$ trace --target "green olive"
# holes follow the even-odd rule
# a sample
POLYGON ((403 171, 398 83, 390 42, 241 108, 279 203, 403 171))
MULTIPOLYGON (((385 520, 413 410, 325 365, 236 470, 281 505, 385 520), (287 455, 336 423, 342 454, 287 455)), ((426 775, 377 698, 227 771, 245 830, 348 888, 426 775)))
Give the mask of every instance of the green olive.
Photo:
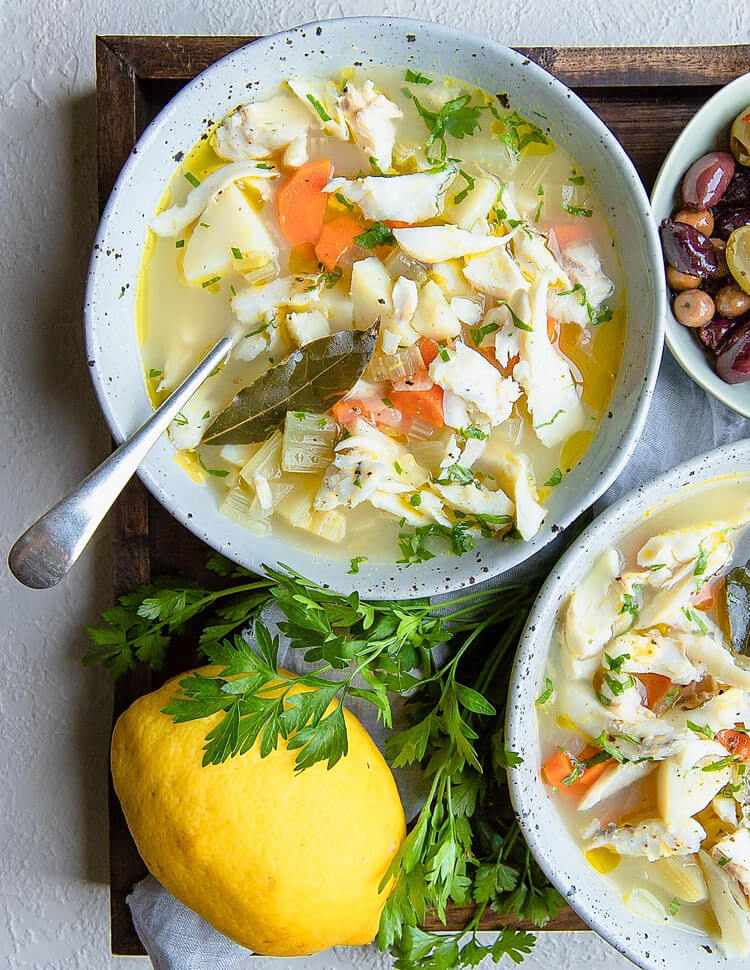
POLYGON ((750 295, 741 289, 735 284, 728 284, 720 289, 715 295, 714 299, 717 313, 721 317, 733 319, 747 313, 750 308, 750 295))
POLYGON ((682 325, 692 328, 702 327, 713 318, 715 310, 714 303, 710 295, 701 290, 695 289, 678 293, 673 302, 673 309, 675 317, 682 325))
POLYGON ((726 260, 730 272, 739 287, 747 293, 750 293, 750 224, 736 229, 730 236, 726 248, 726 260))
POLYGON ((735 119, 732 125, 730 133, 730 148, 732 153, 740 164, 746 166, 750 166, 750 106, 747 106, 735 119))

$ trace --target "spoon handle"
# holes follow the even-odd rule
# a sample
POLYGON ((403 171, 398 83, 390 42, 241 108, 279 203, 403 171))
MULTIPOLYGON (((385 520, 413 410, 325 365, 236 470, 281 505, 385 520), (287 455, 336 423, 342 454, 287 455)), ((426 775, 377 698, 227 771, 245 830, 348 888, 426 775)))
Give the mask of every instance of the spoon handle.
POLYGON ((178 388, 165 400, 136 432, 124 442, 75 489, 38 520, 16 541, 9 554, 8 563, 11 571, 22 584, 35 589, 49 588, 60 582, 78 558, 117 497, 152 447, 199 387, 228 354, 232 347, 231 338, 225 337, 216 343, 209 353, 178 388))

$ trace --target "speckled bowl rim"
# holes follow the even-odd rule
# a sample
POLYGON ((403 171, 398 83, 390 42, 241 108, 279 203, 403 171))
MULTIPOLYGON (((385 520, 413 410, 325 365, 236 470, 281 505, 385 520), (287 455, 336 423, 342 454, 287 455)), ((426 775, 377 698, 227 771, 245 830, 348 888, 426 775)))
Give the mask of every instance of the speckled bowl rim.
MULTIPOLYGON (((674 143, 659 169, 651 194, 652 208, 656 209, 663 195, 665 202, 673 200, 685 170, 697 156, 694 150, 690 152, 690 142, 695 130, 703 125, 703 119, 715 109, 717 103, 729 98, 735 89, 746 87, 750 103, 750 72, 728 83, 713 95, 693 116, 674 143), (671 171, 684 154, 684 166, 681 162, 676 178, 671 171)), ((750 382, 743 385, 729 385, 717 376, 705 358, 701 357, 696 368, 681 349, 679 339, 674 339, 686 329, 676 320, 667 299, 666 304, 666 343, 671 353, 685 372, 702 388, 729 408, 750 419, 750 382), (731 390, 737 387, 747 387, 747 402, 738 401, 731 390)), ((665 281, 665 296, 668 288, 665 281)))
MULTIPOLYGON (((354 25, 366 35, 393 29, 429 35, 430 44, 450 43, 470 49, 474 58, 483 50, 511 67, 521 67, 550 89, 560 105, 560 119, 565 119, 565 101, 573 107, 567 121, 586 119, 586 131, 603 146, 622 185, 622 192, 631 201, 648 272, 648 310, 642 313, 647 364, 637 389, 628 391, 627 406, 632 408, 629 420, 617 443, 609 444, 608 460, 591 469, 591 478, 561 513, 550 514, 542 530, 528 543, 503 543, 504 549, 493 549, 491 540, 480 541, 474 553, 460 558, 444 555, 416 566, 406 567, 388 563, 363 564, 357 577, 346 573, 347 561, 321 559, 288 544, 281 555, 238 548, 222 535, 210 535, 193 516, 168 493, 149 457, 138 473, 145 485, 172 515, 199 538, 230 559, 256 571, 265 563, 284 562, 306 574, 327 572, 323 579, 343 592, 354 590, 373 599, 438 595, 465 588, 501 574, 533 556, 596 501, 615 480, 630 457, 640 437, 646 419, 658 373, 664 337, 664 294, 657 282, 661 256, 647 195, 633 164, 613 134, 580 98, 552 75, 517 52, 491 41, 462 31, 409 18, 385 17, 355 17, 315 21, 261 38, 230 53, 198 75, 176 94, 144 131, 118 177, 102 215, 89 268, 85 309, 87 356, 97 398, 116 441, 121 441, 136 429, 125 425, 112 396, 108 380, 98 364, 99 331, 92 305, 96 289, 97 251, 105 249, 116 201, 141 155, 146 153, 164 125, 181 109, 182 102, 228 61, 235 61, 239 71, 247 54, 302 33, 354 25)), ((251 547, 264 546, 269 540, 252 538, 251 547)), ((411 63, 409 56, 400 63, 411 63)))
POLYGON ((628 913, 610 882, 586 865, 579 847, 566 828, 540 776, 539 737, 535 700, 539 696, 558 611, 575 583, 581 579, 594 558, 612 543, 620 540, 637 526, 645 512, 663 503, 682 485, 697 486, 719 476, 746 472, 750 477, 750 438, 718 448, 691 459, 631 491, 594 520, 563 555, 542 586, 523 630, 509 681, 505 736, 507 748, 523 753, 524 763, 508 772, 511 801, 523 835, 542 871, 578 915, 613 947, 644 970, 671 970, 687 958, 690 970, 709 970, 720 962, 730 970, 748 967, 747 960, 728 960, 718 956, 716 946, 703 936, 643 922, 628 913), (674 943, 674 952, 657 957, 653 953, 657 938, 674 943), (577 875, 569 871, 564 857, 574 852, 577 875), (707 943, 715 950, 712 956, 702 961, 707 943))

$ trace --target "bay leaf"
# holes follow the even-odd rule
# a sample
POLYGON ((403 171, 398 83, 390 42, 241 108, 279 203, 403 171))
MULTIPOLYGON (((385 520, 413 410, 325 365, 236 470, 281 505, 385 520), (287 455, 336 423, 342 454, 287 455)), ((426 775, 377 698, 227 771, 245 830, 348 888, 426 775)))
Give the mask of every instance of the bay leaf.
POLYGON ((287 411, 325 412, 350 391, 362 375, 375 349, 377 326, 365 331, 342 331, 307 344, 267 371, 251 384, 240 391, 226 410, 219 415, 205 433, 203 442, 216 445, 233 444, 248 444, 265 440, 274 429, 282 426, 287 411))

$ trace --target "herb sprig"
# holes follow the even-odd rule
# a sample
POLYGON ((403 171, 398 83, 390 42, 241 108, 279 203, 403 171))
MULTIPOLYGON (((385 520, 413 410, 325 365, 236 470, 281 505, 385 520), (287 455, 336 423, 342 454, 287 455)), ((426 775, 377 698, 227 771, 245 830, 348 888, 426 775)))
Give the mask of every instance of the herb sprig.
POLYGON ((389 738, 386 753, 393 766, 421 765, 431 787, 427 799, 382 884, 392 889, 381 919, 377 944, 391 951, 400 970, 451 970, 475 966, 483 958, 522 960, 535 944, 533 934, 505 927, 491 944, 481 943, 476 934, 487 908, 544 925, 564 903, 546 880, 522 840, 507 797, 506 774, 522 759, 505 748, 502 734, 504 687, 513 650, 536 590, 530 583, 464 593, 436 610, 428 599, 370 602, 332 592, 290 569, 268 570, 262 579, 215 556, 208 566, 228 583, 221 589, 207 589, 185 582, 157 581, 122 598, 89 633, 93 642, 85 663, 102 663, 118 675, 140 660, 160 669, 171 644, 196 621, 201 620, 200 649, 218 669, 186 676, 165 711, 177 722, 209 718, 203 764, 216 764, 245 752, 257 741, 264 757, 284 741, 295 752, 298 772, 320 762, 333 766, 348 750, 344 705, 351 696, 370 702, 387 728, 391 725, 391 695, 409 693, 410 724, 389 738), (278 666, 279 641, 265 621, 264 608, 273 605, 284 616, 277 628, 314 668, 307 674, 291 674, 278 666), (428 910, 445 919, 448 902, 476 907, 464 930, 446 935, 420 929, 428 910), (439 664, 433 648, 450 643, 448 660, 439 664), (251 640, 240 634, 252 626, 251 640))

